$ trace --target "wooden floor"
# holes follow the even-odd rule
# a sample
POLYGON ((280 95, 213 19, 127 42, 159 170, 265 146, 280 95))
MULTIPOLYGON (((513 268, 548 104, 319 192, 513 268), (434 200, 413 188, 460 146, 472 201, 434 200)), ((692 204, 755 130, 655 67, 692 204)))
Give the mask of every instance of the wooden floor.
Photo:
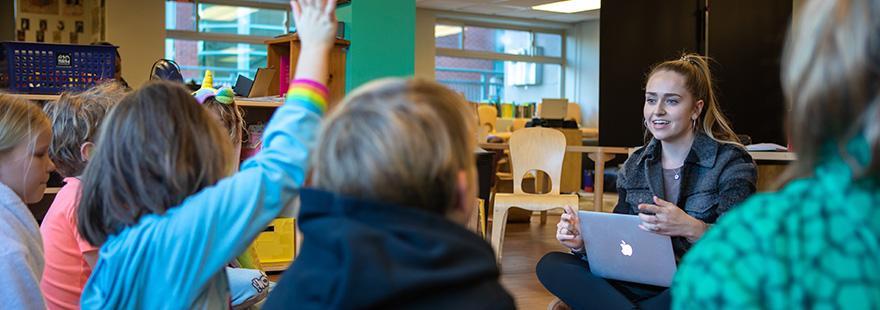
MULTIPOLYGON (((542 256, 549 252, 556 251, 568 252, 568 249, 561 245, 555 238, 555 231, 559 218, 559 210, 552 210, 548 216, 546 224, 540 224, 539 213, 534 213, 529 223, 508 223, 505 235, 501 269, 502 275, 501 280, 506 289, 514 296, 518 309, 547 309, 549 303, 556 298, 542 286, 535 275, 535 266, 542 256)), ((617 194, 606 194, 604 198, 602 212, 611 212, 617 202, 617 194)), ((593 210, 592 194, 581 195, 580 202, 580 210, 593 210)))
POLYGON ((501 280, 506 289, 514 296, 518 309, 546 309, 548 305, 554 298, 540 283, 535 274, 535 266, 543 255, 552 251, 568 251, 555 238, 555 226, 559 219, 559 215, 548 215, 546 224, 540 225, 540 218, 536 215, 531 218, 531 223, 511 223, 507 225, 504 243, 504 251, 502 259, 502 275, 501 280))

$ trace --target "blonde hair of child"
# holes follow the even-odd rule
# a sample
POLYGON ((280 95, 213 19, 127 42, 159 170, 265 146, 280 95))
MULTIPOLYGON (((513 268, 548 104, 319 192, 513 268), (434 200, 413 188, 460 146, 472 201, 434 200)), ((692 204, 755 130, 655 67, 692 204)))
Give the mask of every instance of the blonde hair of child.
POLYGON ((322 129, 312 160, 314 187, 354 197, 424 209, 445 216, 458 201, 458 173, 465 170, 472 179, 475 175, 474 151, 476 146, 473 110, 461 95, 435 82, 389 78, 368 83, 351 93, 329 117, 322 129))
POLYGON ((37 104, 12 95, 0 93, 0 155, 4 155, 22 143, 28 143, 30 151, 35 147, 36 137, 44 130, 50 130, 51 126, 49 120, 37 104))

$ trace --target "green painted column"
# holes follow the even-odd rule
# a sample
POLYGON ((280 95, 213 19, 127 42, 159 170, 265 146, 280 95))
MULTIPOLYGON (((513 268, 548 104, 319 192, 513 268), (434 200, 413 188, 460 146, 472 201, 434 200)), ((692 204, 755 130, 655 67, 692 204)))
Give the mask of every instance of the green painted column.
POLYGON ((365 83, 378 78, 396 76, 405 77, 412 76, 414 72, 415 36, 415 23, 416 9, 415 0, 354 0, 348 5, 337 9, 337 18, 345 23, 345 37, 352 42, 347 55, 346 84, 347 92, 365 83))

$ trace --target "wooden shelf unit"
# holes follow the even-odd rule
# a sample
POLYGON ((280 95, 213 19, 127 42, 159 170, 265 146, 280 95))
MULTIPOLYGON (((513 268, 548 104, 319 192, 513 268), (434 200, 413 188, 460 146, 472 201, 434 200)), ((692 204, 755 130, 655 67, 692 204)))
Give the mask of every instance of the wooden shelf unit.
MULTIPOLYGON (((281 80, 285 79, 289 80, 293 79, 296 69, 296 64, 300 51, 300 45, 298 36, 296 33, 289 35, 265 41, 267 45, 267 67, 275 69, 280 76, 281 71, 281 61, 282 57, 288 57, 290 66, 286 77, 281 76, 270 84, 270 94, 274 94, 279 88, 281 80)), ((334 47, 332 48, 329 60, 329 78, 327 85, 331 102, 337 102, 345 96, 346 58, 347 48, 351 45, 349 41, 341 39, 336 39, 334 47)))

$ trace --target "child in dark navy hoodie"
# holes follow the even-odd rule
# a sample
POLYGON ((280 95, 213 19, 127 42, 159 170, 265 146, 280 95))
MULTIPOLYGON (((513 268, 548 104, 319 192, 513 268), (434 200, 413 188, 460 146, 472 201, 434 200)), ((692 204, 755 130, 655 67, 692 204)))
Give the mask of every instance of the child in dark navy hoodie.
POLYGON ((499 272, 490 245, 462 225, 475 209, 477 179, 475 171, 476 121, 473 111, 461 95, 434 82, 398 79, 386 79, 370 83, 351 93, 326 120, 312 157, 312 188, 300 191, 301 204, 298 220, 304 237, 300 253, 270 295, 266 309, 509 309, 515 308, 513 299, 499 282, 499 272))

